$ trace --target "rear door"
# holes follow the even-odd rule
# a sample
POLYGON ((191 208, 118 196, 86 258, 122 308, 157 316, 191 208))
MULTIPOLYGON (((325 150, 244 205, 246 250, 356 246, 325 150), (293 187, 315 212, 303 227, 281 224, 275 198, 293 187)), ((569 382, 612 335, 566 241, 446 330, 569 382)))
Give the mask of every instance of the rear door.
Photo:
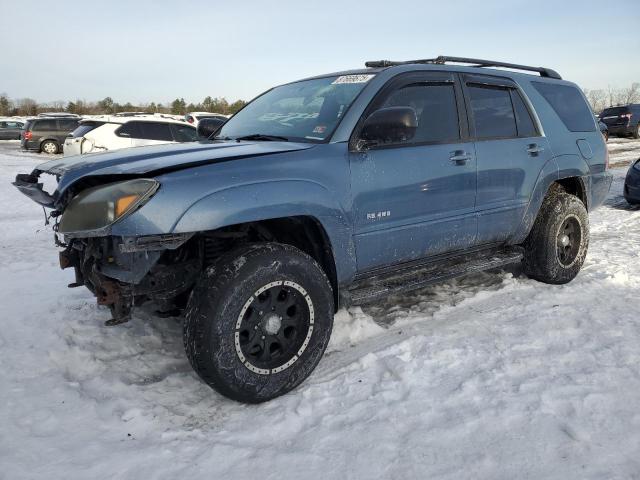
POLYGON ((529 199, 541 168, 552 156, 547 140, 541 134, 525 95, 514 82, 507 78, 484 75, 463 75, 465 95, 469 117, 469 128, 475 143, 478 175, 476 209, 478 216, 478 230, 476 243, 480 245, 504 242, 513 234, 523 218, 529 199))
MULTIPOLYGON (((468 141, 463 99, 455 74, 448 72, 416 72, 398 76, 381 91, 366 110, 360 123, 379 107, 408 106, 416 110, 418 126, 414 138, 401 142, 381 144, 364 151, 351 151, 350 156, 357 265, 361 271, 414 260, 454 250, 465 249, 474 243, 476 232, 476 219, 474 213, 476 190, 476 166, 473 143, 468 141)), ((358 127, 353 138, 358 139, 358 127)))

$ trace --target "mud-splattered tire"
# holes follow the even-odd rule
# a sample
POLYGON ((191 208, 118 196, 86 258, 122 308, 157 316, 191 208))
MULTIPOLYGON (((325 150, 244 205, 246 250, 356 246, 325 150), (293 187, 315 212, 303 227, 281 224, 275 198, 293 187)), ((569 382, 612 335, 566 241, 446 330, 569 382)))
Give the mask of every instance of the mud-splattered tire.
POLYGON ((312 258, 298 249, 288 245, 265 243, 245 246, 222 256, 215 264, 207 269, 195 287, 188 304, 184 326, 184 346, 191 365, 203 381, 220 393, 236 401, 254 403, 266 401, 289 392, 310 375, 322 356, 330 338, 333 323, 334 307, 332 288, 323 270, 312 258))
POLYGON ((545 199, 536 219, 533 227, 524 245, 525 249, 524 271, 530 277, 542 282, 553 284, 562 284, 567 283, 574 279, 582 267, 587 252, 589 240, 589 222, 586 208, 580 199, 557 188, 550 191, 545 199))

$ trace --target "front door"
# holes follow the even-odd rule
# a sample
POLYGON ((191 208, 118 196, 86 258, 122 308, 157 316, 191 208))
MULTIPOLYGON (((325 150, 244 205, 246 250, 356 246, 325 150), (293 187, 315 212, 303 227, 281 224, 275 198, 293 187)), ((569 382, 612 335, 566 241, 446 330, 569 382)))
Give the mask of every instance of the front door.
POLYGON ((365 113, 364 118, 379 108, 398 106, 410 106, 416 111, 418 125, 414 138, 405 141, 379 144, 364 151, 355 151, 350 154, 356 253, 358 270, 363 271, 414 260, 450 251, 464 249, 474 244, 477 226, 474 213, 476 192, 476 161, 473 143, 466 140, 466 119, 460 89, 455 83, 455 75, 445 72, 420 72, 400 76, 381 91, 365 113))

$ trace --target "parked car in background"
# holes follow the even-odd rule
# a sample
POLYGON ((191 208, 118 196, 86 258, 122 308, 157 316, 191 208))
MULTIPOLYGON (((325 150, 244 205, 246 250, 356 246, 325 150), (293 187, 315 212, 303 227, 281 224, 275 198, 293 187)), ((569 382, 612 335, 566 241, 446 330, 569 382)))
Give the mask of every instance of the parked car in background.
POLYGON ((79 118, 53 117, 28 118, 21 135, 21 147, 25 150, 30 150, 52 154, 61 153, 65 139, 79 124, 79 118))
POLYGON ((21 132, 24 126, 24 122, 13 120, 0 120, 0 140, 15 140, 21 138, 21 132))
POLYGON ((208 112, 192 112, 185 114, 184 118, 188 123, 192 124, 197 127, 199 121, 205 118, 217 118, 226 121, 229 117, 225 115, 216 113, 208 112))
POLYGON ((151 145, 179 142, 190 142, 198 139, 195 127, 184 122, 152 116, 144 116, 136 115, 131 117, 113 116, 108 116, 101 119, 83 119, 65 141, 64 152, 65 156, 109 151, 138 146, 151 145))
POLYGON ((637 159, 630 167, 626 176, 623 193, 627 202, 635 205, 640 204, 640 159, 637 159))
POLYGON ((640 104, 628 104, 630 105, 612 107, 604 109, 599 116, 599 119, 607 125, 609 135, 624 136, 631 136, 635 138, 640 138, 640 104))

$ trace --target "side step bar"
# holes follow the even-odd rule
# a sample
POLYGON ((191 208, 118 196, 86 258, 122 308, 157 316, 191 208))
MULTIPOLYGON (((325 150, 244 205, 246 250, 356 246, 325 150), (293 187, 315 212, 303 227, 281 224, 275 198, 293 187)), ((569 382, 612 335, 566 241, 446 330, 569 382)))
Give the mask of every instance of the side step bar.
POLYGON ((357 280, 346 293, 347 300, 354 305, 362 305, 375 302, 394 294, 399 294, 417 289, 452 278, 520 262, 523 258, 523 249, 519 247, 508 247, 499 249, 484 250, 420 264, 409 267, 402 267, 390 273, 370 276, 357 280))

